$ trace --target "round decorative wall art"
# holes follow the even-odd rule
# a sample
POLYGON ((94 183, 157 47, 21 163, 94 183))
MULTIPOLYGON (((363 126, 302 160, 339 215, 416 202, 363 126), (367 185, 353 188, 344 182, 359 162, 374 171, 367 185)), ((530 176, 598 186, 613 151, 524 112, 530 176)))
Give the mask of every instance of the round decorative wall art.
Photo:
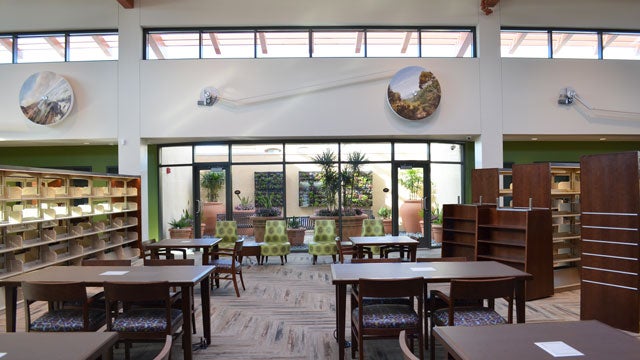
POLYGON ((388 87, 388 102, 394 112, 405 119, 412 120, 420 120, 428 117, 434 113, 439 106, 441 95, 441 90, 439 82, 432 72, 418 66, 410 66, 398 71, 392 78, 388 87))
POLYGON ((25 80, 20 91, 19 98, 20 107, 25 117, 36 124, 43 125, 52 125, 61 122, 71 112, 74 101, 74 97, 72 89, 68 81, 61 76, 52 72, 46 71, 33 74, 25 80))

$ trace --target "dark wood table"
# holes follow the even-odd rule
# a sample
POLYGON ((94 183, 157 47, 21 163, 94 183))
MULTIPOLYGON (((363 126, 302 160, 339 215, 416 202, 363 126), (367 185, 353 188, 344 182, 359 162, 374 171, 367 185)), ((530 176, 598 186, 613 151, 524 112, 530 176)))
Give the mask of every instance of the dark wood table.
POLYGON ((151 250, 151 259, 159 259, 159 250, 164 249, 174 249, 178 248, 180 249, 195 248, 202 249, 202 264, 205 265, 209 263, 209 259, 210 249, 213 247, 217 247, 217 244, 223 239, 212 237, 210 238, 186 239, 166 239, 153 243, 146 244, 145 247, 151 250))
POLYGON ((425 284, 439 282, 449 282, 453 279, 470 278, 478 279, 500 277, 513 277, 517 278, 515 292, 517 322, 525 323, 525 280, 533 278, 531 274, 516 269, 495 261, 474 261, 472 262, 428 262, 374 263, 352 264, 331 264, 332 283, 336 286, 336 314, 337 340, 339 344, 339 359, 344 359, 345 339, 345 329, 347 286, 356 284, 360 278, 377 278, 381 279, 406 278, 421 276, 425 278, 425 284))
POLYGON ((604 359, 629 360, 640 358, 640 340, 626 333, 595 320, 583 321, 554 322, 468 327, 459 326, 434 327, 434 335, 437 341, 441 342, 452 357, 458 360, 538 360, 551 359, 600 360, 604 359), (583 354, 582 356, 555 357, 534 343, 560 341, 583 354))
POLYGON ((261 243, 256 242, 253 240, 245 240, 243 243, 242 255, 241 260, 242 262, 242 258, 246 256, 246 257, 255 256, 257 263, 260 264, 261 248, 261 243))
POLYGON ((192 360, 191 315, 191 288, 200 283, 203 329, 206 344, 211 344, 210 307, 210 287, 209 278, 215 267, 207 265, 207 266, 103 266, 52 266, 6 278, 0 280, 0 286, 5 286, 6 326, 6 332, 16 332, 16 317, 17 289, 23 281, 64 282, 83 282, 89 287, 101 287, 106 281, 129 282, 149 282, 168 281, 170 286, 176 286, 181 288, 183 299, 183 338, 184 360, 192 360), (105 275, 109 272, 123 272, 123 275, 105 275))
POLYGON ((0 334, 0 353, 7 353, 0 358, 3 360, 29 360, 36 359, 59 360, 92 360, 100 358, 101 356, 109 354, 110 348, 118 341, 118 334, 115 332, 76 332, 54 333, 26 332, 22 333, 6 333, 0 334))
POLYGON ((358 258, 363 258, 363 248, 370 246, 402 246, 407 247, 409 252, 411 261, 416 261, 417 248, 419 243, 420 242, 407 236, 367 236, 363 237, 350 237, 350 239, 356 248, 358 258))

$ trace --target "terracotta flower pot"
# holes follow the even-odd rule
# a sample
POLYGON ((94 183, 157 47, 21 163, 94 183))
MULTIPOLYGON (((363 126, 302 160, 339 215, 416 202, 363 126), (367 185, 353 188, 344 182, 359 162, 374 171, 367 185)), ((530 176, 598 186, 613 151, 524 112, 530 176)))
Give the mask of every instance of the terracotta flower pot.
POLYGON ((215 234, 216 228, 217 214, 225 214, 225 208, 223 202, 203 202, 203 218, 206 225, 206 232, 203 231, 203 234, 214 236, 215 234))
POLYGON ((287 234, 289 241, 292 246, 299 246, 304 244, 305 233, 306 229, 302 227, 301 228, 297 228, 293 229, 291 228, 287 229, 287 234))
POLYGON ((404 229, 407 233, 416 233, 420 232, 419 220, 421 220, 419 211, 422 207, 421 200, 407 200, 399 207, 399 214, 402 220, 402 224, 404 229))

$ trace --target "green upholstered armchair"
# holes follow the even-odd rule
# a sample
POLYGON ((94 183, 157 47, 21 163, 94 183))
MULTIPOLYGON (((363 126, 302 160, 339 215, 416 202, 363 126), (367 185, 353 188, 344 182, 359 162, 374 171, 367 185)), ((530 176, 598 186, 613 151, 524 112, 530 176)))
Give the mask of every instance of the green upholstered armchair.
POLYGON ((316 264, 318 255, 331 255, 335 264, 338 251, 335 241, 336 235, 336 225, 335 220, 329 220, 321 219, 319 220, 315 220, 314 225, 314 234, 313 239, 309 244, 309 254, 313 255, 313 264, 316 264))
MULTIPOLYGON (((363 220, 361 236, 365 237, 366 236, 385 236, 384 225, 382 219, 365 219, 363 220)), ((380 247, 376 246, 367 247, 371 252, 373 254, 380 254, 380 247)))
POLYGON ((286 230, 286 224, 285 220, 267 220, 265 226, 264 242, 260 244, 261 255, 261 259, 260 263, 263 264, 266 259, 268 261, 268 256, 280 256, 281 264, 282 266, 287 260, 287 256, 290 252, 290 245, 286 230))
POLYGON ((237 231, 237 225, 236 221, 223 221, 216 221, 216 230, 215 237, 223 239, 218 243, 218 247, 222 249, 233 249, 238 238, 237 231))

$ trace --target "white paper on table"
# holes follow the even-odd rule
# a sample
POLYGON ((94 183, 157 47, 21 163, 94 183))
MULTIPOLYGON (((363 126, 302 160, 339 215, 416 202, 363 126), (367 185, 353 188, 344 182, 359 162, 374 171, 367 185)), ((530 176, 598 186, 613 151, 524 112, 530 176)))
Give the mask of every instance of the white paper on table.
POLYGON ((413 268, 409 268, 413 271, 435 271, 437 270, 433 267, 411 267, 413 268))
POLYGON ((583 356, 585 355, 562 341, 551 341, 549 342, 536 342, 535 344, 550 354, 555 357, 583 356))
POLYGON ((126 274, 130 271, 107 271, 102 273, 99 275, 112 276, 117 276, 126 274))

